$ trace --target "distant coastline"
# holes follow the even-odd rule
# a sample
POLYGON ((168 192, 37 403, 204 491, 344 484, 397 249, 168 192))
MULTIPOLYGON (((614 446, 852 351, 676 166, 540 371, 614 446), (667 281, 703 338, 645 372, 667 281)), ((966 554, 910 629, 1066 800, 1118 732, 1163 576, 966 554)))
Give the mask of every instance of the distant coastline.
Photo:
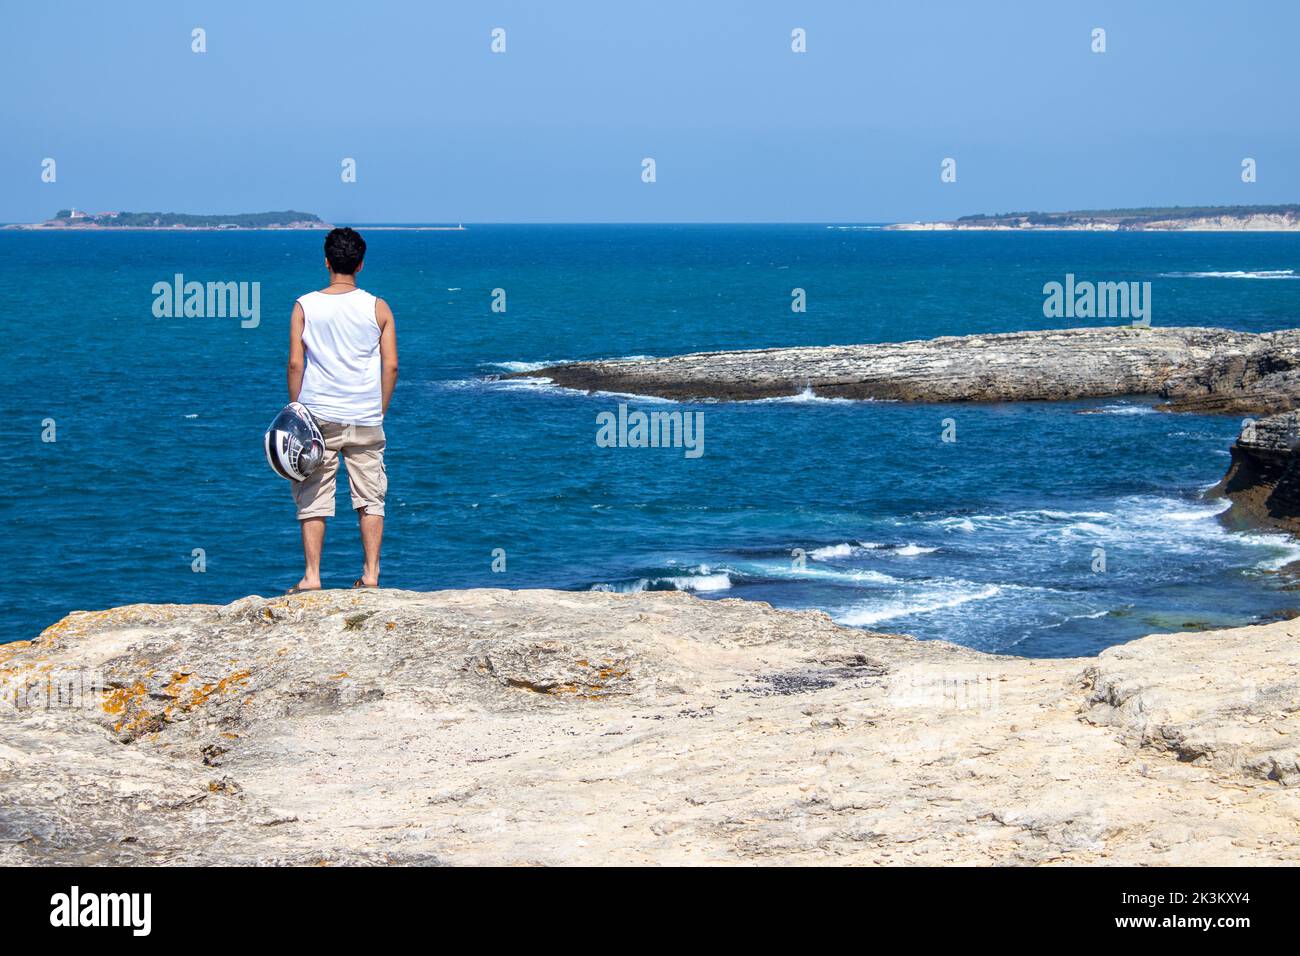
POLYGON ((1150 207, 1059 212, 1018 212, 990 215, 981 213, 947 221, 900 223, 889 225, 886 229, 904 231, 1085 231, 1112 232, 1137 231, 1256 232, 1283 232, 1300 231, 1300 204, 1271 205, 1168 207, 1150 207))
MULTIPOLYGON (((831 224, 825 228, 842 230, 929 231, 1246 232, 1300 232, 1300 204, 1271 205, 1143 207, 1055 212, 1016 212, 966 215, 953 220, 841 225, 831 224)), ((110 212, 90 213, 66 208, 44 222, 0 224, 0 230, 109 232, 124 231, 248 231, 327 230, 335 227, 311 212, 287 211, 217 215, 164 212, 110 212)), ((466 231, 463 223, 452 225, 385 223, 357 225, 368 231, 466 231)))
MULTIPOLYGON (((315 214, 291 210, 270 212, 210 215, 167 212, 111 212, 87 213, 74 208, 61 210, 52 218, 39 223, 3 225, 3 229, 33 231, 84 231, 89 232, 112 231, 247 231, 270 230, 327 230, 333 228, 332 224, 323 221, 315 214)), ((452 226, 391 226, 367 227, 388 230, 434 231, 464 231, 463 223, 452 226)))

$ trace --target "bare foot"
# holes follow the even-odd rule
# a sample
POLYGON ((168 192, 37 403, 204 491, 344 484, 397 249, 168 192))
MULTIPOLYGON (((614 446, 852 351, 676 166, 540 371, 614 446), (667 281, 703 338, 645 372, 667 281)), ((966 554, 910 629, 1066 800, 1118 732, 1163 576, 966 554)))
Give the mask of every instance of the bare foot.
POLYGON ((367 579, 364 574, 353 585, 354 588, 359 588, 363 587, 368 588, 378 588, 378 578, 377 576, 372 579, 367 579))
POLYGON ((321 584, 319 577, 311 578, 304 576, 292 590, 297 591, 320 590, 321 584))

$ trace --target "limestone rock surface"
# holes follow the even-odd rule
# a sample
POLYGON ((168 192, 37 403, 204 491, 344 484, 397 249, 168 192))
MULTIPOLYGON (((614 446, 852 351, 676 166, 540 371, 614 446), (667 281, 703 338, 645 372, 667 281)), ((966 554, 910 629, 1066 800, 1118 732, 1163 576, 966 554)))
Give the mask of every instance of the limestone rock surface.
POLYGON ((1070 863, 1263 864, 1300 862, 1297 712, 1300 707, 1300 620, 1220 632, 1152 636, 1084 660, 1034 660, 985 655, 951 645, 840 627, 818 612, 789 612, 738 600, 705 601, 685 594, 478 590, 425 593, 379 590, 246 598, 226 606, 139 605, 71 615, 31 641, 0 646, 0 864, 429 864, 1070 863))
POLYGON ((749 400, 794 395, 809 389, 818 396, 920 402, 994 402, 1079 399, 1148 395, 1166 398, 1172 410, 1265 414, 1289 410, 1300 395, 1300 330, 1256 334, 1209 328, 1138 328, 1119 326, 947 337, 908 342, 697 353, 661 358, 574 362, 506 376, 546 378, 563 387, 679 399, 749 400))

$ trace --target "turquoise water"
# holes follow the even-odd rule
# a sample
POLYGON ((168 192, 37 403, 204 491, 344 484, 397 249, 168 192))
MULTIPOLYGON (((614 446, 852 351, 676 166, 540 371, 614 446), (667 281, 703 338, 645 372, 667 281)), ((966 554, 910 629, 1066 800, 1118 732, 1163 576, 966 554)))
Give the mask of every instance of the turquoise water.
MULTIPOLYGON (((1151 631, 1245 623, 1300 603, 1273 571, 1300 552, 1283 537, 1225 530, 1201 492, 1222 477, 1237 420, 1156 413, 1139 400, 1034 405, 938 406, 793 400, 683 406, 705 414, 705 454, 690 460, 678 449, 597 448, 596 415, 628 400, 636 409, 674 406, 485 380, 490 375, 557 360, 765 346, 880 341, 1055 326, 1042 315, 1042 284, 1071 274, 1096 281, 1152 281, 1154 324, 1214 325, 1256 331, 1296 326, 1300 282, 1248 275, 1300 269, 1300 237, 1281 235, 912 234, 806 226, 490 226, 458 233, 372 232, 363 285, 388 300, 397 315, 402 375, 388 421, 390 493, 383 583, 413 589, 480 586, 631 590, 669 588, 824 610, 845 623, 1026 655, 1088 654, 1151 631), (791 288, 807 289, 808 313, 790 312, 791 288), (491 312, 492 288, 506 289, 507 312, 491 312), (957 442, 939 441, 945 417, 957 421, 957 442), (504 549, 506 571, 493 572, 493 549, 504 549), (1106 571, 1093 571, 1096 549, 1105 549, 1106 571)), ((0 281, 6 291, 3 409, 9 432, 0 579, 8 640, 29 638, 70 610, 142 601, 215 602, 285 590, 301 572, 289 489, 262 460, 261 431, 283 402, 288 313, 295 295, 323 284, 319 233, 39 234, 0 232, 0 281), (179 273, 192 280, 260 282, 261 324, 248 329, 235 318, 154 318, 152 286, 179 273), (43 420, 54 419, 58 441, 42 442, 43 420), (192 571, 194 549, 203 549, 206 571, 192 571)), ((326 539, 326 584, 345 587, 360 571, 354 520, 343 503, 326 539)))

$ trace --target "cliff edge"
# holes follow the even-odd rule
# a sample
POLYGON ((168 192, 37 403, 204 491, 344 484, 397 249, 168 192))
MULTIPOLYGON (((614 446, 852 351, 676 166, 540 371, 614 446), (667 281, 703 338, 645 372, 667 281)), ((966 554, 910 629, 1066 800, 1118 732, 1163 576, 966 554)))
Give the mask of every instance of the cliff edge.
POLYGON ((1300 443, 1300 410, 1256 419, 1246 419, 1240 434, 1231 449, 1232 460, 1227 473, 1211 493, 1228 497, 1234 503, 1228 518, 1244 525, 1265 525, 1300 534, 1300 465, 1295 451, 1300 443))
POLYGON ((0 646, 0 864, 110 864, 1020 863, 1268 864, 1300 862, 1300 620, 1212 633, 1154 635, 1085 660, 1024 660, 836 626, 821 612, 789 612, 738 600, 705 601, 680 593, 615 594, 487 590, 422 593, 382 590, 246 598, 226 606, 137 605, 69 616, 32 641, 0 646))

